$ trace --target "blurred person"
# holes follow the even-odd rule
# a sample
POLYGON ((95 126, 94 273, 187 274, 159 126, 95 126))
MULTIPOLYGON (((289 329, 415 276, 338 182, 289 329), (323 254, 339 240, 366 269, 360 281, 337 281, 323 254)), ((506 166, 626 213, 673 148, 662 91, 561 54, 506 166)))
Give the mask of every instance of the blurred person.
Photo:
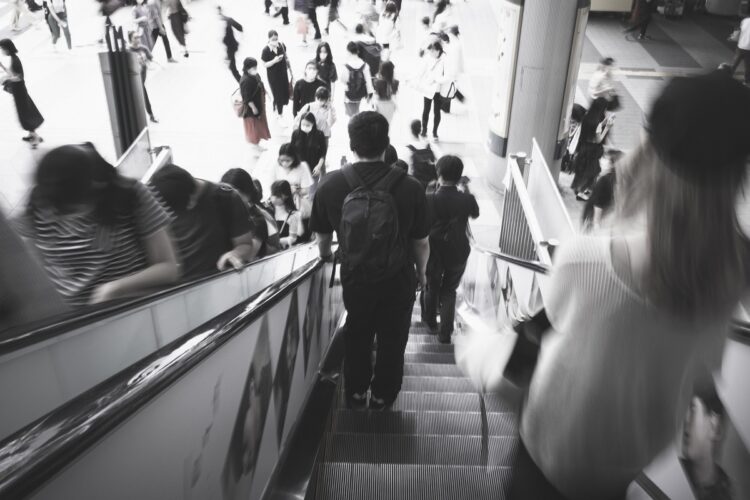
POLYGON ((359 34, 365 33, 374 40, 373 27, 378 23, 379 17, 374 4, 371 0, 355 0, 356 5, 355 8, 356 14, 359 20, 358 26, 362 26, 362 31, 356 28, 355 31, 359 34))
POLYGON ((290 99, 290 89, 291 71, 289 62, 287 57, 286 46, 280 42, 278 33, 274 30, 268 31, 268 43, 263 49, 261 58, 267 71, 267 77, 273 99, 273 109, 280 120, 282 117, 283 109, 288 103, 290 99))
MULTIPOLYGON (((31 24, 35 24, 38 19, 32 12, 27 4, 26 0, 11 0, 10 3, 13 9, 13 17, 11 23, 11 31, 21 31, 20 22, 24 14, 33 19, 31 24)), ((35 6, 37 4, 31 4, 35 6)))
POLYGON ((627 33, 639 31, 638 40, 641 41, 647 38, 647 30, 653 17, 653 13, 657 8, 657 0, 637 0, 634 3, 633 20, 632 25, 625 29, 626 34, 627 33))
POLYGON ((190 18, 189 14, 180 0, 164 0, 164 5, 166 6, 167 16, 169 20, 172 31, 179 44, 182 48, 184 57, 188 59, 189 53, 186 44, 186 38, 187 30, 186 25, 190 18))
POLYGON ((576 102, 572 108, 568 133, 567 146, 564 152, 561 164, 561 171, 567 173, 574 173, 574 157, 578 150, 580 139, 580 126, 588 110, 576 102))
POLYGON ((319 180, 325 173, 325 161, 328 147, 326 138, 322 132, 316 128, 316 118, 313 113, 309 112, 302 115, 298 128, 294 131, 291 137, 291 143, 301 162, 305 164, 311 170, 311 174, 314 180, 319 180))
POLYGON ((326 83, 318 76, 318 71, 316 61, 310 60, 305 67, 304 78, 295 83, 293 91, 293 116, 296 117, 300 109, 307 104, 312 103, 315 99, 315 94, 318 88, 326 87, 326 83))
POLYGON ((28 93, 25 81, 25 73, 15 45, 10 39, 1 39, 0 44, 0 50, 2 54, 10 58, 10 63, 7 68, 0 62, 0 68, 5 74, 2 80, 2 89, 12 95, 18 118, 21 126, 29 134, 21 139, 30 143, 31 147, 35 149, 43 140, 36 131, 43 123, 44 119, 28 93))
POLYGON ((605 98, 608 102, 607 110, 612 111, 619 109, 620 105, 619 97, 615 89, 612 74, 614 63, 614 59, 610 57, 606 57, 601 60, 598 65, 596 70, 589 81, 588 91, 590 99, 594 100, 600 97, 605 98))
POLYGON ((727 417, 725 409, 709 376, 707 380, 697 384, 683 422, 682 447, 682 456, 680 460, 695 494, 696 500, 730 500, 734 498, 732 485, 728 476, 719 464, 721 445, 726 435, 727 417))
POLYGON ((355 42, 351 41, 347 44, 347 57, 342 74, 345 85, 345 113, 351 118, 359 112, 360 104, 363 99, 369 99, 374 92, 368 68, 365 63, 359 56, 359 48, 355 42))
POLYGON ((331 102, 329 90, 325 88, 317 88, 315 95, 315 101, 304 106, 297 115, 297 127, 302 116, 311 113, 315 116, 317 129, 325 136, 327 145, 330 140, 332 127, 335 123, 337 119, 335 108, 331 102))
POLYGON ((322 7, 326 5, 326 0, 308 0, 308 16, 314 29, 314 40, 318 41, 322 39, 322 35, 320 27, 317 16, 317 8, 322 7))
POLYGON ((243 33, 243 26, 231 17, 225 15, 223 12, 221 7, 217 7, 218 13, 220 18, 224 24, 224 34, 222 41, 226 50, 226 56, 230 71, 237 82, 240 83, 241 77, 236 65, 236 54, 239 48, 239 43, 235 36, 235 30, 243 33))
POLYGON ((378 25, 375 31, 375 40, 382 45, 384 49, 391 49, 391 43, 395 47, 400 39, 400 35, 397 24, 399 10, 396 4, 392 1, 387 1, 383 11, 380 15, 378 25))
POLYGON ((291 187, 288 181, 284 180, 277 180, 271 184, 271 203, 274 210, 274 217, 278 230, 280 246, 283 249, 289 248, 297 243, 303 235, 305 231, 300 213, 295 205, 291 187))
POLYGON ((451 78, 446 71, 446 57, 441 42, 435 41, 428 46, 421 73, 418 79, 418 88, 423 97, 422 127, 421 136, 426 137, 431 107, 433 112, 433 118, 432 137, 434 141, 439 141, 438 131, 441 120, 441 100, 451 82, 451 78))
POLYGON ((424 307, 422 317, 432 334, 437 334, 440 343, 450 343, 453 332, 456 303, 456 291, 461 281, 471 249, 467 234, 468 218, 476 219, 479 215, 479 206, 464 184, 460 192, 457 187, 463 175, 463 162, 457 156, 447 155, 440 158, 437 163, 438 176, 438 187, 434 193, 427 195, 427 204, 431 229, 429 235, 430 255, 427 267, 427 287, 421 291, 421 301, 424 307), (440 315, 440 326, 438 330, 437 317, 438 311, 440 315))
POLYGON ((163 19, 161 0, 148 0, 147 4, 148 10, 148 19, 149 35, 151 38, 151 50, 153 51, 158 38, 161 38, 164 47, 168 62, 173 63, 178 62, 173 58, 170 44, 163 19))
POLYGON ((136 54, 139 67, 145 106, 149 119, 153 123, 158 123, 158 120, 154 116, 151 104, 147 90, 145 86, 148 70, 148 63, 154 59, 151 52, 147 47, 142 45, 142 39, 144 38, 133 31, 128 33, 129 42, 130 44, 128 50, 136 54))
POLYGON ((332 52, 328 42, 321 42, 318 46, 316 50, 315 62, 318 70, 318 77, 325 82, 330 94, 333 95, 335 91, 335 84, 338 79, 338 75, 332 52))
POLYGON ((744 81, 746 86, 750 86, 750 15, 746 15, 746 16, 741 23, 739 37, 737 43, 737 48, 735 57, 731 65, 731 73, 733 76, 741 63, 744 62, 745 71, 744 76, 744 81))
POLYGON ((385 61, 381 63, 379 72, 373 82, 373 97, 372 102, 374 110, 382 114, 391 123, 397 106, 394 98, 398 92, 399 88, 399 81, 395 77, 395 65, 390 61, 385 61))
POLYGON ((446 70, 451 77, 452 81, 455 86, 455 96, 462 104, 466 97, 461 91, 462 86, 460 83, 465 72, 465 66, 463 48, 463 42, 460 35, 460 31, 458 25, 453 25, 447 29, 445 34, 448 37, 446 70))
POLYGON ((29 240, 38 253, 50 278, 67 303, 74 308, 120 298, 137 296, 176 282, 180 274, 178 261, 168 227, 169 216, 150 191, 138 181, 122 177, 113 166, 104 160, 90 143, 79 145, 67 145, 50 150, 39 162, 34 177, 34 182, 24 214, 16 222, 20 234, 29 240))
POLYGON ((151 51, 155 41, 151 35, 152 15, 151 10, 146 0, 136 0, 132 13, 133 20, 137 28, 137 36, 139 36, 141 40, 140 45, 151 51))
POLYGON ((243 75, 240 81, 240 92, 245 109, 243 115, 243 125, 247 142, 251 144, 256 153, 263 149, 259 141, 271 139, 266 115, 265 102, 265 90, 264 85, 258 73, 258 62, 254 58, 248 57, 243 62, 243 75))
POLYGON ((311 210, 311 189, 314 185, 314 180, 311 173, 312 169, 307 163, 302 160, 292 143, 285 143, 280 146, 276 165, 273 171, 273 180, 285 180, 290 184, 293 196, 294 204, 300 212, 305 231, 299 235, 305 242, 308 238, 309 234, 307 229, 311 210))
POLYGON ((623 498, 630 482, 674 440, 680 417, 688 407, 690 388, 686 386, 700 367, 719 372, 729 323, 748 282, 749 243, 738 224, 736 203, 747 178, 747 161, 750 150, 750 95, 741 84, 718 73, 671 80, 653 103, 641 145, 618 166, 615 200, 618 226, 604 236, 579 235, 557 249, 544 307, 552 328, 542 337, 540 354, 528 392, 520 428, 522 441, 509 498, 551 498, 540 489, 571 499, 623 498))
POLYGON ((46 0, 42 2, 42 7, 44 11, 44 15, 49 27, 51 33, 53 48, 57 49, 57 43, 61 34, 61 30, 64 35, 68 49, 72 51, 72 42, 70 30, 68 22, 68 15, 65 0, 46 0))
POLYGON ((239 269, 257 257, 262 245, 256 228, 251 222, 247 206, 241 197, 232 187, 197 179, 181 167, 171 164, 163 167, 154 174, 150 182, 151 187, 174 214, 170 227, 178 249, 183 268, 183 277, 189 280, 230 268, 239 269))
POLYGON ((360 409, 368 406, 368 387, 370 410, 384 410, 394 403, 401 389, 405 348, 411 321, 417 283, 426 284, 425 272, 429 255, 428 230, 424 191, 417 181, 384 163, 384 154, 389 142, 387 121, 380 113, 365 111, 353 117, 348 124, 350 147, 356 161, 326 175, 316 190, 310 227, 316 233, 320 256, 324 260, 332 260, 331 244, 335 230, 338 236, 344 304, 347 312, 345 332, 345 396, 348 407, 360 409), (362 188, 384 190, 393 201, 369 205, 372 210, 365 211, 349 193, 362 188), (371 361, 373 339, 377 334, 377 349, 374 372, 371 361), (369 235, 361 240, 354 235, 369 235))
POLYGON ((421 134, 421 124, 420 120, 413 120, 410 124, 410 130, 411 136, 410 141, 406 146, 406 151, 405 158, 409 158, 408 162, 409 166, 409 174, 416 178, 423 186, 426 189, 429 184, 437 180, 437 176, 436 163, 437 157, 430 144, 421 134))
POLYGON ((308 21, 310 6, 312 0, 293 0, 295 13, 297 17, 295 22, 297 34, 301 37, 301 45, 305 47, 308 45, 307 37, 309 29, 308 25, 308 21))
POLYGON ((433 32, 431 20, 429 16, 425 16, 421 19, 420 24, 421 31, 418 37, 418 54, 420 58, 423 57, 428 46, 433 42, 438 40, 437 34, 433 32))
POLYGON ((330 30, 330 26, 333 22, 337 22, 343 29, 348 31, 348 28, 344 25, 340 19, 339 10, 339 6, 340 0, 330 0, 328 12, 327 24, 325 30, 326 34, 329 34, 330 30))
POLYGON ((351 40, 358 43, 360 42, 365 43, 375 43, 376 41, 374 36, 368 28, 368 25, 364 23, 359 23, 355 25, 354 32, 351 36, 351 40))
POLYGON ((577 150, 573 159, 573 168, 575 175, 570 188, 575 192, 577 200, 584 201, 589 200, 591 189, 601 170, 600 161, 604 152, 603 143, 612 124, 612 119, 607 117, 606 112, 608 101, 603 97, 598 97, 591 105, 582 120, 577 150))
POLYGON ((453 17, 452 7, 449 0, 439 0, 436 5, 436 9, 432 18, 432 30, 435 32, 440 32, 444 31, 449 27, 455 25, 453 17))
POLYGON ((404 173, 408 173, 408 171, 409 165, 403 160, 399 159, 394 162, 392 166, 395 168, 401 169, 404 173))
POLYGON ((257 190, 253 179, 248 172, 240 168, 233 168, 225 172, 220 182, 232 186, 239 194, 247 206, 251 223, 255 228, 256 237, 261 241, 261 246, 257 255, 260 258, 278 252, 280 248, 279 241, 279 236, 275 220, 262 204, 262 196, 257 190))
POLYGON ((586 230, 596 230, 600 228, 604 219, 610 215, 614 207, 614 197, 616 178, 615 166, 624 154, 618 150, 610 150, 605 155, 607 159, 607 165, 605 169, 595 182, 591 195, 585 204, 581 219, 582 226, 586 230))
POLYGON ((282 25, 289 25, 289 11, 288 0, 273 0, 272 4, 276 10, 272 17, 277 17, 280 15, 282 18, 282 25))

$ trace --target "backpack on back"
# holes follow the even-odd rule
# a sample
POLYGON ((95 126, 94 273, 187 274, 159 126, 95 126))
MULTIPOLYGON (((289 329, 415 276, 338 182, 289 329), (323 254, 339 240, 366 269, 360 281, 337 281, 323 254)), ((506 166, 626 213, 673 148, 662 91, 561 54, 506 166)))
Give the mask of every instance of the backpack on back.
POLYGON ((435 166, 435 156, 429 144, 425 149, 418 149, 412 145, 408 145, 408 149, 412 152, 412 161, 413 175, 425 188, 432 182, 437 180, 437 172, 435 166))
POLYGON ((356 69, 346 64, 349 74, 347 85, 347 89, 345 92, 345 97, 351 101, 359 101, 367 96, 367 89, 364 70, 364 66, 356 69))
POLYGON ((438 210, 438 205, 435 199, 437 193, 433 193, 427 196, 428 203, 430 207, 433 221, 429 234, 429 239, 431 251, 439 255, 443 262, 456 262, 465 259, 468 255, 467 250, 469 250, 466 230, 462 225, 459 216, 448 218, 438 213, 444 210, 438 210))
POLYGON ((400 234, 397 204, 391 193, 396 185, 405 175, 402 170, 391 168, 388 174, 371 188, 367 186, 351 165, 345 165, 342 170, 347 182, 352 189, 343 202, 341 218, 338 234, 342 272, 351 276, 356 283, 375 283, 394 276, 403 270, 407 262, 406 244, 400 234))
POLYGON ((358 42, 357 44, 359 48, 359 57, 365 62, 369 68, 372 77, 378 73, 380 67, 381 61, 382 46, 376 42, 358 42))

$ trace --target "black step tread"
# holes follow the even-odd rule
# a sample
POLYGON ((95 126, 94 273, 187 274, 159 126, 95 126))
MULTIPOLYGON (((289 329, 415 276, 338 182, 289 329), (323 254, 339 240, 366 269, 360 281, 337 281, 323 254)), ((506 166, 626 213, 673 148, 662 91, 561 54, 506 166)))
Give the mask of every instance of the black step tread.
POLYGON ((443 392, 415 391, 402 390, 393 405, 391 409, 397 411, 472 411, 476 412, 481 411, 480 395, 477 393, 469 393, 463 392, 459 393, 443 392))
POLYGON ((448 377, 422 376, 403 376, 402 391, 427 392, 457 392, 476 393, 476 389, 468 378, 448 377))
POLYGON ((505 497, 510 485, 512 469, 507 467, 457 466, 433 465, 386 464, 355 463, 322 463, 317 469, 317 485, 315 498, 319 500, 403 500, 497 500, 505 497))
POLYGON ((464 374, 461 371, 457 365, 428 363, 404 363, 404 376, 429 376, 452 377, 458 377, 465 378, 464 374))
MULTIPOLYGON (((340 410, 335 413, 333 428, 336 433, 408 434, 439 435, 465 435, 482 436, 482 416, 481 412, 401 411, 387 411, 381 412, 345 410, 340 410)), ((514 413, 491 414, 491 418, 487 417, 488 436, 513 436, 517 435, 516 417, 514 413)))
POLYGON ((447 353, 453 355, 454 351, 454 347, 452 344, 432 343, 422 343, 409 341, 406 346, 405 353, 447 353))
POLYGON ((492 436, 488 437, 460 435, 419 435, 385 434, 333 433, 324 438, 325 447, 323 456, 325 462, 377 463, 459 465, 512 466, 517 449, 519 439, 514 436, 492 436))
POLYGON ((455 364, 455 357, 453 353, 425 353, 405 352, 405 362, 416 363, 455 364))

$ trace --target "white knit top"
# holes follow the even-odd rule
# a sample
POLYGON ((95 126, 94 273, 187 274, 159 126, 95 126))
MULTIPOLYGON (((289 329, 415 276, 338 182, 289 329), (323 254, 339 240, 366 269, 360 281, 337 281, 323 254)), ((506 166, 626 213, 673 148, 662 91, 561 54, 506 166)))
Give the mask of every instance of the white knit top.
POLYGON ((647 464, 675 438, 689 401, 694 371, 701 363, 713 368, 719 363, 729 317, 690 323, 650 306, 615 273, 612 263, 611 236, 582 236, 563 245, 557 252, 546 309, 553 329, 545 337, 522 419, 521 434, 529 453, 548 479, 562 493, 572 499, 600 498, 624 492, 628 485, 647 464))

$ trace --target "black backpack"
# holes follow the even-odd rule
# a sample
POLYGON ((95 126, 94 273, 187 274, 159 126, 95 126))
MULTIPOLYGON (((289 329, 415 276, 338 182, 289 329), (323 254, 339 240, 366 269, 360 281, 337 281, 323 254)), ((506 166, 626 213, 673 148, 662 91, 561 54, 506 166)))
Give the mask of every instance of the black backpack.
POLYGON ((437 172, 435 166, 436 157, 428 144, 425 149, 418 149, 412 145, 407 145, 408 149, 412 152, 412 159, 413 175, 425 188, 432 182, 437 180, 437 172))
POLYGON ((456 262, 465 258, 468 244, 468 239, 465 228, 461 224, 460 217, 453 217, 447 218, 443 215, 438 214, 438 206, 435 202, 436 193, 433 192, 427 196, 432 218, 432 223, 429 234, 429 239, 431 252, 436 253, 445 262, 456 262))
POLYGON ((376 42, 358 42, 359 54, 360 58, 366 63, 369 68, 370 72, 373 77, 379 72, 381 61, 382 46, 376 42))
POLYGON ((398 211, 395 199, 391 194, 395 186, 405 175, 402 170, 391 168, 388 174, 372 187, 367 186, 351 165, 347 165, 341 170, 352 190, 344 199, 338 233, 340 260, 343 272, 352 277, 355 282, 368 284, 382 281, 402 272, 407 262, 406 244, 400 234, 398 211))
POLYGON ((349 74, 347 85, 347 89, 345 92, 345 97, 351 101, 359 101, 367 96, 367 89, 364 71, 364 65, 360 68, 356 69, 346 64, 349 74))

